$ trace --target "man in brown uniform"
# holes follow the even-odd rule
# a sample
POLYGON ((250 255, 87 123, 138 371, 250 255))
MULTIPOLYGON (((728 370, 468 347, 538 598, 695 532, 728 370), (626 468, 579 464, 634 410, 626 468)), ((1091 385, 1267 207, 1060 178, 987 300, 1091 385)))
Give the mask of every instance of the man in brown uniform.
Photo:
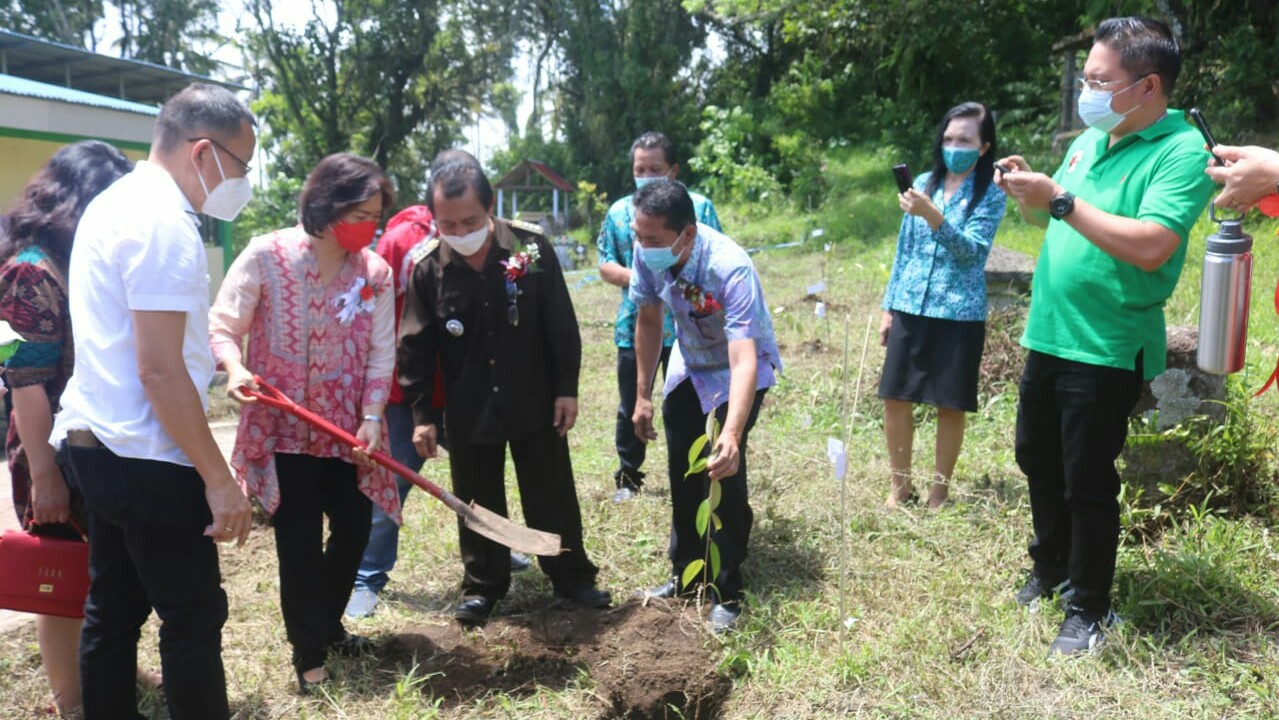
MULTIPOLYGON (((409 280, 400 331, 398 358, 399 380, 415 416, 414 445, 425 458, 436 457, 439 432, 430 413, 437 353, 443 376, 453 491, 459 497, 505 515, 504 471, 506 444, 511 446, 525 519, 531 528, 560 534, 566 553, 538 559, 559 597, 585 607, 608 607, 610 596, 595 587, 596 569, 583 549, 581 521, 566 436, 576 421, 581 342, 569 292, 553 250, 536 226, 493 218, 493 189, 477 164, 453 161, 433 172, 427 200, 442 239, 421 249, 409 280)), ((483 623, 510 587, 509 551, 459 524, 461 552, 465 569, 462 598, 454 617, 466 624, 483 623)))

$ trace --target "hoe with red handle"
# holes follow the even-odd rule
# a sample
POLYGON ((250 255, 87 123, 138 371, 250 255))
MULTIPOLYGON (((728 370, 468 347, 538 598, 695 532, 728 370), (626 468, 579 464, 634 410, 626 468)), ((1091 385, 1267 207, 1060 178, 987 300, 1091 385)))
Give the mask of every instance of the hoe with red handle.
MULTIPOLYGON (((468 504, 381 451, 367 453, 371 459, 421 488, 442 502, 462 518, 466 526, 481 535, 505 546, 524 553, 542 556, 553 556, 561 553, 560 535, 535 530, 515 524, 508 519, 472 502, 468 504)), ((364 449, 366 444, 321 416, 297 404, 279 390, 260 378, 255 378, 259 391, 246 387, 242 389, 245 394, 268 406, 293 415, 353 448, 364 449)))

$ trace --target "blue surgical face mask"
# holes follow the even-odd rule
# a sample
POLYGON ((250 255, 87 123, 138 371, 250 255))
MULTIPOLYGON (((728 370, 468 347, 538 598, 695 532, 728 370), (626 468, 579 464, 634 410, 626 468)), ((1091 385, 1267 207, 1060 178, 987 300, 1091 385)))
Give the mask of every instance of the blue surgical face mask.
POLYGON ((943 161, 951 174, 961 174, 967 172, 977 161, 980 155, 980 150, 969 148, 942 146, 943 161))
POLYGON ((648 176, 644 177, 638 176, 634 177, 635 184, 637 189, 641 189, 653 182, 658 180, 665 179, 665 176, 648 176))
POLYGON ((675 248, 681 243, 679 238, 675 243, 668 247, 651 248, 647 247, 640 247, 641 258, 645 266, 654 272, 660 273, 670 269, 678 263, 680 253, 675 248))
POLYGON ((1144 76, 1122 90, 1114 92, 1095 90, 1086 86, 1082 89, 1078 99, 1077 106, 1080 119, 1089 127, 1108 133, 1120 124, 1126 116, 1142 105, 1135 106, 1125 113, 1118 113, 1111 108, 1111 103, 1115 95, 1128 91, 1144 80, 1144 76))

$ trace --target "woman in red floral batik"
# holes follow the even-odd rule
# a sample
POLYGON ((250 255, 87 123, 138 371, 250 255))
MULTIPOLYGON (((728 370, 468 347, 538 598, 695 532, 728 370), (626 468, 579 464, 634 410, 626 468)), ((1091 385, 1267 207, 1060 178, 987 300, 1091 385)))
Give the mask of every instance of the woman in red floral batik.
POLYGON ((390 266, 368 246, 393 198, 390 182, 374 162, 344 152, 324 158, 309 175, 299 198, 300 225, 255 238, 231 266, 210 314, 211 347, 216 360, 228 372, 228 393, 243 405, 231 466, 273 519, 280 570, 281 607, 300 689, 305 695, 313 685, 329 678, 324 666, 328 652, 362 652, 369 642, 345 632, 341 620, 369 534, 374 501, 398 524, 401 520, 397 486, 388 471, 308 425, 251 400, 241 391, 259 376, 296 401, 355 434, 373 450, 387 445, 383 416, 395 364, 394 301, 390 266), (331 532, 326 544, 322 535, 325 515, 331 532), (240 349, 247 335, 247 355, 240 349))

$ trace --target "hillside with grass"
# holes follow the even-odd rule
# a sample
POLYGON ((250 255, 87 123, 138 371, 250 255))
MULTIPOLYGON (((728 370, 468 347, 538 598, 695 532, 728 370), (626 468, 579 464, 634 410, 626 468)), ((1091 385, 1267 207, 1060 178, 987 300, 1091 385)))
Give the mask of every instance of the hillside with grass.
MULTIPOLYGON (((829 158, 823 174, 831 195, 815 213, 764 203, 720 209, 726 231, 753 248, 787 368, 750 438, 751 497, 757 519, 745 573, 749 602, 740 631, 719 639, 706 634, 693 607, 640 608, 628 595, 665 580, 669 504, 661 442, 649 454, 650 481, 637 501, 611 504, 616 399, 612 326, 618 291, 581 270, 569 276, 584 343, 580 420, 570 439, 589 552, 620 609, 574 622, 551 608, 551 586, 537 570, 519 576, 485 631, 457 634, 450 613, 461 571, 454 517, 421 492, 410 496, 397 569, 376 616, 347 626, 380 642, 371 658, 332 661, 337 681, 320 698, 297 697, 279 610, 277 568, 270 528, 258 527, 244 549, 221 549, 231 612, 223 643, 232 704, 241 720, 277 718, 521 718, 663 717, 626 713, 618 698, 654 689, 646 678, 718 677, 706 703, 666 711, 668 717, 789 719, 826 718, 1262 718, 1279 716, 1279 544, 1271 531, 1278 396, 1248 397, 1266 379, 1279 353, 1279 336, 1269 285, 1279 279, 1274 223, 1250 223, 1258 242, 1247 370, 1230 383, 1233 412, 1197 446, 1211 458, 1173 499, 1125 496, 1126 537, 1120 552, 1114 599, 1123 621, 1097 657, 1067 662, 1047 660, 1046 650, 1061 620, 1061 609, 1047 604, 1029 613, 1011 600, 1023 576, 1031 524, 1025 484, 1013 458, 1017 363, 982 381, 981 411, 972 416, 952 491, 953 504, 938 511, 881 509, 889 478, 876 385, 882 354, 874 335, 899 221, 887 155, 847 150, 829 158), (849 475, 838 483, 824 453, 828 437, 849 438, 849 475), (816 318, 808 286, 825 279, 826 318, 816 318), (579 621, 598 634, 562 630, 579 621)), ((0 637, 0 718, 34 718, 47 703, 33 631, 0 637)), ((1196 324, 1199 264, 1210 225, 1196 226, 1182 280, 1168 307, 1169 323, 1196 324)), ((1041 235, 1013 215, 1002 225, 996 243, 1034 255, 1041 235)), ((930 469, 933 420, 922 411, 915 446, 916 470, 930 469)), ((1014 354, 1018 323, 1014 319, 991 327, 988 345, 1014 354)), ((144 629, 141 665, 158 668, 154 619, 144 629)), ((423 472, 436 481, 447 481, 446 464, 433 460, 423 472)), ((167 717, 153 693, 144 707, 157 718, 167 717)), ((1155 431, 1139 426, 1133 442, 1151 441, 1155 431)))

